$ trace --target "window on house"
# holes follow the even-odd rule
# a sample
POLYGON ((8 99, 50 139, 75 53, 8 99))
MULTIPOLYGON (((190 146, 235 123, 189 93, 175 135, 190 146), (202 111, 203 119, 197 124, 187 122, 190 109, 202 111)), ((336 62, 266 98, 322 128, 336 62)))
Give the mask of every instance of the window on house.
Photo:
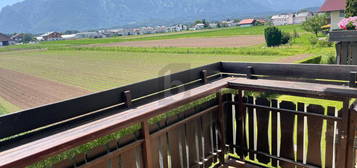
POLYGON ((345 12, 344 11, 340 11, 340 17, 345 17, 345 12))

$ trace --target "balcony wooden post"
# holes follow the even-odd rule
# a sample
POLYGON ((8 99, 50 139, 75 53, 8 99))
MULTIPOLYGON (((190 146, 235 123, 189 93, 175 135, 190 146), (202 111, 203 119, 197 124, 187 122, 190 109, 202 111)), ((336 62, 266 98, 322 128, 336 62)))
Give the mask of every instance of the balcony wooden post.
POLYGON ((141 123, 142 129, 142 133, 144 141, 143 144, 143 157, 144 167, 147 168, 153 168, 153 164, 152 157, 150 153, 151 149, 151 142, 150 137, 149 126, 147 120, 146 120, 141 123))
POLYGON ((336 167, 340 168, 349 168, 347 167, 346 167, 348 150, 348 145, 349 147, 348 140, 348 135, 350 123, 350 117, 349 100, 351 99, 346 98, 343 102, 343 108, 341 112, 342 118, 342 123, 341 121, 338 125, 338 130, 337 149, 338 149, 336 155, 337 156, 336 161, 336 167))

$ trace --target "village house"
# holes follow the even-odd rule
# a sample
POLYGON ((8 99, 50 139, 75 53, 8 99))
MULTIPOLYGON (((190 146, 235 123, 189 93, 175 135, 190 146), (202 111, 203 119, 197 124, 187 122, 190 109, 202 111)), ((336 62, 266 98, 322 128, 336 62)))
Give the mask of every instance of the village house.
POLYGON ((52 41, 63 40, 62 38, 62 34, 57 32, 49 32, 47 33, 42 35, 38 37, 35 38, 39 41, 52 41))
POLYGON ((244 19, 240 21, 239 24, 240 27, 251 27, 256 25, 256 20, 254 19, 244 19))
POLYGON ((80 32, 82 33, 77 33, 76 36, 76 38, 103 38, 106 36, 98 32, 80 32))
POLYGON ((198 23, 200 24, 197 24, 194 26, 195 30, 199 30, 204 29, 204 26, 206 26, 202 23, 198 23))
POLYGON ((345 16, 345 12, 346 0, 325 0, 324 4, 321 7, 319 11, 319 12, 324 13, 329 13, 330 17, 331 30, 338 29, 338 24, 345 16))
POLYGON ((293 13, 287 14, 281 14, 272 16, 272 18, 271 19, 274 26, 284 25, 299 24, 303 23, 304 22, 314 15, 312 12, 306 11, 304 12, 293 13))
POLYGON ((307 11, 305 12, 300 12, 294 15, 293 22, 293 24, 301 24, 310 18, 314 15, 312 12, 307 11))
POLYGON ((294 19, 294 14, 281 14, 277 15, 272 16, 272 18, 271 19, 274 26, 285 25, 293 24, 294 22, 293 17, 294 19))
POLYGON ((10 37, 4 34, 0 33, 0 46, 6 46, 10 45, 10 41, 11 41, 10 37))
POLYGON ((220 22, 223 23, 221 24, 225 26, 223 27, 231 27, 239 25, 239 23, 237 23, 233 20, 228 20, 220 22))
POLYGON ((14 41, 16 43, 22 43, 23 42, 24 34, 22 33, 18 33, 10 37, 12 41, 14 41))
POLYGON ((209 26, 211 28, 217 28, 218 26, 218 24, 216 23, 210 23, 209 26))

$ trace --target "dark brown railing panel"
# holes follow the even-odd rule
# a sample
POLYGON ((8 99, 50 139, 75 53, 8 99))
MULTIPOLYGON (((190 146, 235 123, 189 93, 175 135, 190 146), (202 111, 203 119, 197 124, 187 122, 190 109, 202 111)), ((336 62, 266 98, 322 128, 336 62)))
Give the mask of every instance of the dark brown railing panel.
POLYGON ((357 71, 357 66, 345 65, 324 65, 318 64, 320 65, 308 64, 290 64, 268 63, 245 63, 223 62, 222 64, 223 72, 227 73, 248 74, 252 73, 252 71, 254 75, 263 75, 280 77, 285 78, 296 78, 319 79, 325 79, 340 80, 349 81, 349 73, 352 71, 357 71))

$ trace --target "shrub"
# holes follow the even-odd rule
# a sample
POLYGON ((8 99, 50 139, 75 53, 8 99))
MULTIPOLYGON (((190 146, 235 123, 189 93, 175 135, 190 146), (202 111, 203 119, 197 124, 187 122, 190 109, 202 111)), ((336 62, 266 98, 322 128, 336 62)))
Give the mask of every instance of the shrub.
POLYGON ((312 45, 316 45, 318 42, 318 38, 314 36, 310 36, 308 39, 309 43, 312 45))
POLYGON ((326 40, 318 40, 317 42, 317 46, 322 47, 332 47, 333 45, 333 43, 326 40))
POLYGON ((282 33, 278 28, 274 27, 269 27, 265 29, 265 37, 266 43, 268 47, 277 46, 279 46, 281 44, 282 40, 282 33))
POLYGON ((291 37, 290 33, 284 32, 282 32, 281 44, 285 44, 289 43, 289 42, 291 38, 291 37))

